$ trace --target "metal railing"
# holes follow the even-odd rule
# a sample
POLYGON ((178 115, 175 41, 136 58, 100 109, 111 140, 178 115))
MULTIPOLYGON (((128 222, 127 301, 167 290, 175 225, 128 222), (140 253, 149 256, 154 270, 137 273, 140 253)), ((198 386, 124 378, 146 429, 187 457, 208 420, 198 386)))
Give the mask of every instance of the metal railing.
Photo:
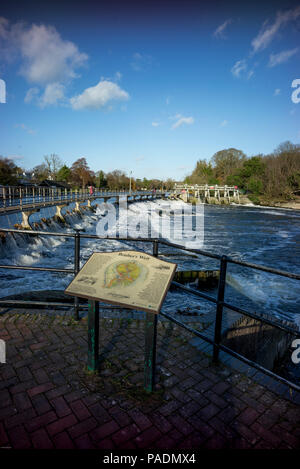
MULTIPOLYGON (((226 256, 222 256, 202 250, 183 247, 182 245, 155 238, 141 238, 101 237, 97 235, 87 234, 82 234, 78 229, 73 233, 65 233, 8 229, 0 228, 0 232, 9 233, 23 233, 27 235, 54 236, 69 238, 74 238, 74 269, 59 269, 47 267, 38 267, 7 265, 0 265, 0 269, 6 269, 40 271, 57 272, 76 275, 79 271, 80 267, 80 239, 114 240, 121 241, 153 243, 153 256, 159 256, 159 246, 160 244, 214 259, 220 262, 220 271, 217 294, 217 298, 195 289, 183 285, 175 281, 171 282, 173 286, 186 292, 213 303, 216 305, 216 312, 214 332, 214 338, 212 339, 195 329, 185 324, 167 313, 160 312, 161 315, 205 341, 213 346, 213 359, 214 363, 218 363, 219 359, 219 352, 222 351, 250 366, 281 382, 300 392, 300 386, 290 381, 275 373, 256 362, 247 358, 226 346, 221 344, 223 311, 226 308, 267 324, 283 331, 296 337, 300 337, 300 331, 289 326, 245 310, 225 301, 226 272, 228 264, 234 264, 253 269, 296 280, 300 280, 300 275, 260 265, 237 260, 226 256)), ((12 305, 16 307, 19 305, 23 307, 27 304, 40 306, 45 305, 66 306, 66 303, 56 303, 26 300, 22 301, 16 300, 0 300, 0 305, 12 305)), ((74 318, 79 321, 79 310, 80 306, 77 298, 74 299, 74 318)))
POLYGON ((125 195, 130 196, 148 196, 159 195, 165 193, 159 190, 155 191, 132 191, 124 190, 114 191, 106 189, 94 190, 92 194, 88 189, 81 189, 77 190, 56 188, 40 187, 32 187, 2 186, 0 189, 0 212, 10 211, 14 209, 21 210, 27 208, 53 205, 56 203, 65 203, 76 202, 82 200, 93 199, 105 197, 113 197, 125 195))

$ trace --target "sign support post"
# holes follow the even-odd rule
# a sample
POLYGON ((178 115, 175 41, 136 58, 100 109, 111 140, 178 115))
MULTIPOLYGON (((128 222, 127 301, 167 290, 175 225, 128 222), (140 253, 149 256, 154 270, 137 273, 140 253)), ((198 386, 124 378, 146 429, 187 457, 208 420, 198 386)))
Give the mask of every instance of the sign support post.
POLYGON ((93 372, 98 371, 99 363, 99 302, 94 300, 90 300, 88 306, 88 366, 88 370, 93 372))
POLYGON ((155 381, 156 352, 157 330, 157 321, 158 317, 156 313, 147 312, 145 322, 145 352, 144 375, 144 387, 147 392, 152 392, 154 387, 155 381))

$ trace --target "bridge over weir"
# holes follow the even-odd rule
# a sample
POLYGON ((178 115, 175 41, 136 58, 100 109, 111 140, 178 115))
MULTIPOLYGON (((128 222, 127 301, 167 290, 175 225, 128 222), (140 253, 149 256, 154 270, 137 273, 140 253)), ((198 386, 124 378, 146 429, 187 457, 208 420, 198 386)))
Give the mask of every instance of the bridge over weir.
POLYGON ((91 202, 96 199, 101 199, 105 202, 115 197, 117 203, 122 199, 127 198, 128 203, 137 200, 151 200, 159 198, 164 198, 166 194, 162 191, 127 191, 123 190, 119 191, 100 190, 96 190, 91 194, 88 189, 72 190, 56 188, 40 187, 31 186, 29 187, 16 187, 8 186, 4 187, 0 187, 0 216, 6 214, 22 212, 22 219, 21 228, 31 228, 29 221, 29 216, 38 211, 42 208, 56 206, 56 217, 63 219, 61 209, 71 203, 75 203, 75 211, 80 213, 80 205, 87 203, 87 207, 91 208, 91 202))
POLYGON ((232 202, 240 203, 240 193, 237 186, 229 186, 207 185, 209 184, 201 185, 175 184, 171 197, 176 198, 180 198, 186 202, 188 202, 191 197, 195 198, 201 202, 212 203, 228 203, 232 202))

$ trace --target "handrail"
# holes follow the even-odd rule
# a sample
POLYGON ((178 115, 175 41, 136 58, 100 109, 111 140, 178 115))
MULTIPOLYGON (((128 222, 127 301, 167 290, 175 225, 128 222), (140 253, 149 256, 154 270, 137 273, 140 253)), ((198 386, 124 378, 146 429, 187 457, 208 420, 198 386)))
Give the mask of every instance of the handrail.
MULTIPOLYGON (((162 312, 160 314, 170 320, 200 337, 205 341, 213 345, 213 360, 216 364, 219 359, 219 350, 223 351, 234 357, 276 379, 294 389, 300 392, 300 386, 282 377, 253 361, 246 358, 228 347, 221 344, 222 320, 223 311, 224 307, 232 310, 277 328, 297 337, 300 337, 300 331, 286 325, 248 311, 230 304, 224 301, 225 286, 227 264, 231 263, 289 278, 300 280, 300 275, 256 264, 236 260, 226 256, 221 256, 198 249, 192 249, 163 239, 153 238, 140 238, 106 237, 89 234, 81 234, 77 229, 75 233, 48 232, 29 230, 23 230, 0 228, 0 232, 13 233, 23 233, 29 235, 56 236, 74 238, 74 269, 59 269, 47 267, 16 266, 10 265, 0 265, 0 269, 21 269, 25 270, 57 272, 76 275, 79 271, 80 251, 80 239, 83 238, 113 240, 132 242, 149 242, 153 244, 153 254, 157 256, 159 244, 194 253, 211 258, 213 258, 220 261, 220 273, 217 298, 211 296, 186 286, 174 281, 172 282, 173 286, 194 295, 216 304, 216 317, 215 324, 214 339, 211 339, 205 335, 167 314, 162 312)), ((75 319, 79 321, 79 305, 78 298, 74 298, 75 319)), ((22 305, 35 303, 29 300, 22 300, 22 305)), ((0 300, 0 305, 7 302, 11 304, 10 300, 0 300)), ((14 306, 19 303, 16 299, 14 306)))

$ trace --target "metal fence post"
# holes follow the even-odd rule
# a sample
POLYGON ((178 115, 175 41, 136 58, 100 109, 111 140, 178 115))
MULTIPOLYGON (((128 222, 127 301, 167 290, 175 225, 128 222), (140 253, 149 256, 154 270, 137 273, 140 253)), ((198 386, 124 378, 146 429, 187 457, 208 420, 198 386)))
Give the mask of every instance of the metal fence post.
MULTIPOLYGON (((75 240, 74 253, 74 268, 75 276, 76 276, 80 269, 80 234, 79 230, 75 230, 75 235, 74 242, 75 240)), ((75 320, 79 320, 79 301, 78 297, 74 297, 74 318, 75 320)))
POLYGON ((98 370, 99 362, 99 301, 89 300, 88 307, 88 365, 87 363, 88 370, 95 372, 98 370))
MULTIPOLYGON (((223 305, 225 292, 226 276, 227 264, 227 260, 226 256, 222 256, 220 264, 220 273, 218 289, 216 314, 215 325, 214 341, 216 344, 220 344, 221 338, 222 327, 223 305)), ((219 348, 214 344, 213 351, 213 362, 218 364, 219 352, 219 348)))
MULTIPOLYGON (((155 381, 156 354, 157 332, 157 325, 158 315, 154 313, 148 312, 146 313, 145 330, 145 351, 144 374, 144 387, 147 392, 152 392, 154 387, 155 381)), ((158 242, 156 239, 153 243, 153 256, 158 257, 158 242)))

